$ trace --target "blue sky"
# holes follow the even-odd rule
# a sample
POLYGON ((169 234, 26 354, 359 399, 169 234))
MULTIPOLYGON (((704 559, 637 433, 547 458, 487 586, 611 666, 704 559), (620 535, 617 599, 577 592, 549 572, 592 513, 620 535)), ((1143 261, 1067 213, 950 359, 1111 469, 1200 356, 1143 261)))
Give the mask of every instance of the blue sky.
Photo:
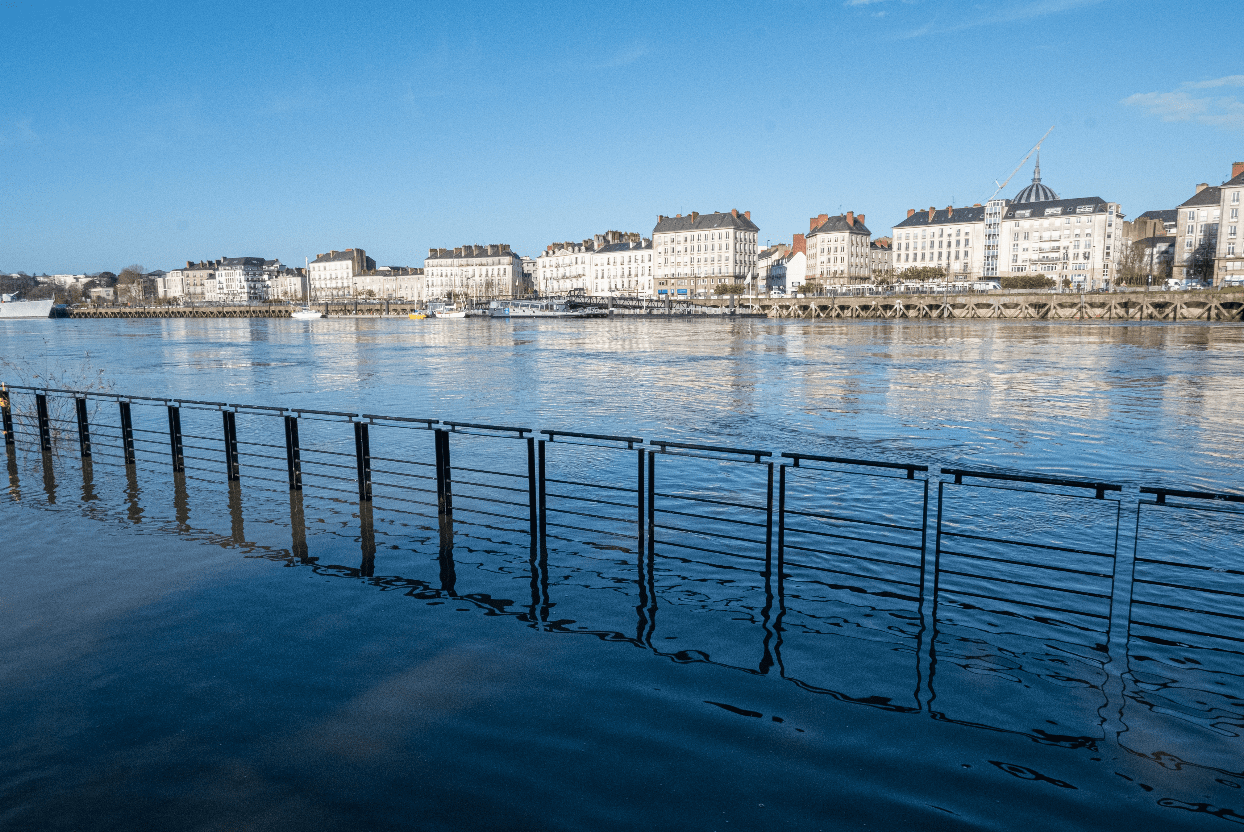
MULTIPOLYGON (((1181 203, 1200 181, 1221 182, 1244 153, 1244 62, 1238 40, 1239 4, 1108 0, 1020 0, 976 4, 930 0, 660 4, 261 2, 65 4, 12 0, 0 6, 0 271, 116 271, 132 262, 169 270, 186 260, 255 254, 298 265, 323 250, 362 246, 382 264, 420 265, 428 247, 505 242, 534 257, 546 244, 615 229, 650 233, 658 214, 750 209, 764 240, 787 240, 818 213, 854 209, 880 237, 911 208, 983 202, 1051 124, 1055 129, 1041 150, 1044 181, 1065 197, 1096 195, 1122 203, 1128 216, 1181 203)), ((1011 195, 1030 178, 1031 161, 1006 188, 1011 195)))

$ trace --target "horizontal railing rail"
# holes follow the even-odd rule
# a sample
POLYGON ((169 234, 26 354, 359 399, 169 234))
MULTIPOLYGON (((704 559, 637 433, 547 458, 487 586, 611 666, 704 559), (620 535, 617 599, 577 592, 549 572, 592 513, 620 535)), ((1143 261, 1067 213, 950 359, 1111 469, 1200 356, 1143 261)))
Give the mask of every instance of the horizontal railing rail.
POLYGON ((800 467, 801 461, 813 461, 826 463, 897 470, 902 470, 906 471, 908 479, 914 479, 917 472, 929 472, 929 465, 910 463, 899 463, 884 461, 795 453, 783 452, 781 457, 793 460, 793 467, 800 467))

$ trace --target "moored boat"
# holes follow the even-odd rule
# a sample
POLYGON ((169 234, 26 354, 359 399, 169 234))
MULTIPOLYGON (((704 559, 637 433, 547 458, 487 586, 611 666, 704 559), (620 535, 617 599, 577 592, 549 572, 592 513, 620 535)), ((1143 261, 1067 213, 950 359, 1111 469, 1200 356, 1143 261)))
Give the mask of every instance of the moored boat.
POLYGON ((304 306, 292 311, 290 317, 297 320, 313 320, 323 318, 323 313, 308 306, 304 306))
POLYGON ((50 318, 54 300, 46 300, 20 301, 11 301, 0 302, 0 318, 6 319, 25 318, 50 318))

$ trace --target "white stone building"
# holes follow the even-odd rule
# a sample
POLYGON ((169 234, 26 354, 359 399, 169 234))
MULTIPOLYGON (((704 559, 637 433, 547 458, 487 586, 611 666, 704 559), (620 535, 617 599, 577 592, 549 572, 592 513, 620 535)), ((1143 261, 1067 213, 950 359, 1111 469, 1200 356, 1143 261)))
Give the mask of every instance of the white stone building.
POLYGON ((580 291, 588 294, 593 293, 593 285, 590 279, 591 269, 590 256, 596 245, 596 240, 585 240, 577 243, 570 241, 550 244, 535 260, 535 287, 541 296, 564 295, 572 291, 580 291))
POLYGON ((1080 290, 1106 289, 1113 285, 1122 248, 1127 243, 1122 234, 1123 214, 1118 204, 1107 202, 1097 197, 1013 203, 1006 207, 1000 227, 1000 271, 1003 276, 1038 272, 1054 280, 1056 284, 1080 290))
POLYGON ((1220 226, 1215 255, 1214 286, 1241 285, 1244 281, 1244 239, 1241 235, 1240 210, 1244 200, 1244 162, 1235 162, 1232 167, 1232 177, 1220 187, 1220 226))
POLYGON ((428 299, 457 297, 476 299, 518 297, 528 294, 531 288, 524 282, 521 258, 511 250, 508 244, 468 245, 453 249, 437 248, 430 249, 424 265, 428 299))
POLYGON ((261 302, 269 297, 269 272, 264 267, 269 262, 259 257, 237 257, 235 258, 222 258, 216 270, 216 279, 219 301, 225 303, 246 303, 261 302))
POLYGON ((373 271, 357 276, 357 282, 361 296, 389 300, 404 300, 421 304, 426 298, 426 288, 423 269, 393 266, 378 267, 373 271))
POLYGON ((623 240, 609 242, 598 235, 594 249, 589 255, 590 266, 591 294, 602 296, 626 296, 653 297, 653 245, 651 240, 642 238, 639 234, 627 234, 623 240))
POLYGON ((808 280, 817 282, 823 285, 838 285, 855 284, 868 281, 871 276, 871 258, 869 249, 871 233, 864 223, 864 214, 857 217, 853 211, 831 217, 824 213, 810 219, 806 243, 808 266, 808 280))
POLYGON ((175 269, 167 272, 157 280, 157 292, 159 299, 179 299, 185 297, 185 282, 184 271, 180 269, 175 269))
POLYGON ((334 249, 326 253, 317 255, 316 259, 308 264, 309 293, 313 299, 324 300, 335 298, 353 297, 362 291, 355 280, 356 276, 375 270, 376 266, 375 261, 367 256, 362 248, 352 248, 340 251, 334 249))
POLYGON ((758 226, 750 219, 750 211, 732 210, 701 215, 697 212, 671 217, 659 216, 652 237, 654 256, 654 292, 657 297, 707 297, 713 295, 719 284, 754 283, 758 270, 758 226))
POLYGON ((965 208, 948 207, 944 209, 909 210, 907 218, 892 228, 892 260, 895 279, 902 281, 904 272, 909 269, 930 266, 944 269, 951 279, 977 277, 983 275, 985 260, 985 208, 979 205, 965 208))

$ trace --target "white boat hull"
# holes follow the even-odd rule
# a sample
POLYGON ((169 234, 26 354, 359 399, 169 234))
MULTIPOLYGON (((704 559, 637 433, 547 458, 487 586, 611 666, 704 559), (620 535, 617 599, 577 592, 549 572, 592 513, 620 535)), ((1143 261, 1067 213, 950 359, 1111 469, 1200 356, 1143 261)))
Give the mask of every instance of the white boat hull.
POLYGON ((22 301, 14 301, 0 304, 0 319, 37 318, 49 318, 54 301, 50 300, 22 301))
POLYGON ((304 309, 302 310, 296 310, 291 313, 290 318, 297 320, 315 320, 323 317, 323 313, 317 310, 304 309))

